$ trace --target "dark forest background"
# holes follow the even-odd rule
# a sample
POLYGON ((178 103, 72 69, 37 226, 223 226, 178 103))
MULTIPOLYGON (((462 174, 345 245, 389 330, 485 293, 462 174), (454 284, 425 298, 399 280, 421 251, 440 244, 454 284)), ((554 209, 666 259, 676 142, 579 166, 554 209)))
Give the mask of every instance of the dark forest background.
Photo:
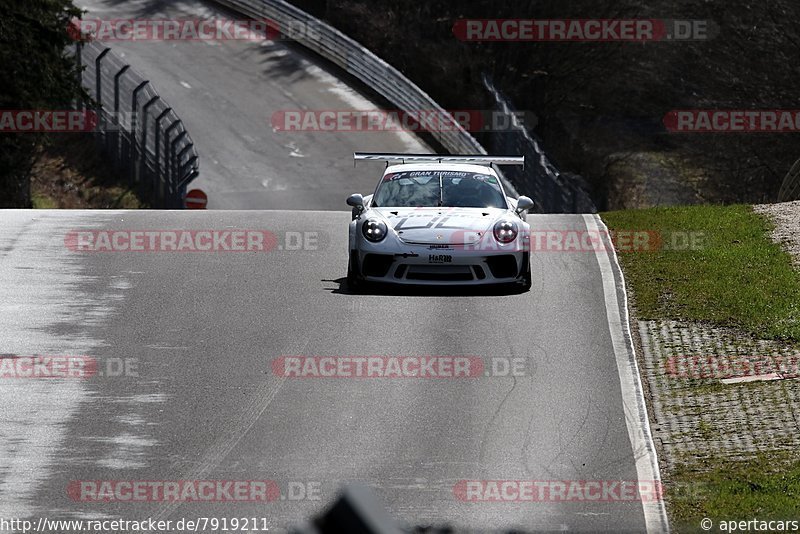
POLYGON ((417 83, 444 107, 452 109, 491 109, 491 102, 481 83, 481 73, 489 73, 501 90, 511 97, 518 109, 534 112, 539 120, 536 129, 559 169, 585 176, 601 209, 680 203, 773 201, 787 170, 800 156, 800 133, 667 133, 661 120, 668 111, 678 109, 800 109, 800 34, 796 23, 800 18, 800 3, 789 0, 767 2, 733 1, 656 1, 614 0, 578 1, 548 0, 500 2, 489 0, 448 1, 390 0, 292 0, 296 5, 309 11, 366 45, 417 83), (647 18, 710 21, 712 38, 701 41, 629 43, 533 42, 463 42, 456 39, 451 28, 459 18, 624 18, 647 18))

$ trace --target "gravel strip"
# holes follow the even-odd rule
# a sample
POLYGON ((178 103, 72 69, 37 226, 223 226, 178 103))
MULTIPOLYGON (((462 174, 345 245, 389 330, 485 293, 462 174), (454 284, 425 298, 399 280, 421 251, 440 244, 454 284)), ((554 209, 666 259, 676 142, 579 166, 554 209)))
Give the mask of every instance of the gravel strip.
POLYGON ((722 384, 720 379, 774 373, 787 377, 797 376, 800 369, 800 352, 796 348, 779 342, 754 339, 732 330, 695 324, 684 324, 672 321, 638 321, 638 331, 642 345, 642 373, 651 394, 654 439, 660 442, 666 454, 663 460, 670 469, 684 462, 700 468, 704 460, 722 456, 734 459, 750 459, 760 452, 779 451, 800 452, 800 379, 787 379, 736 384, 722 384))
MULTIPOLYGON (((650 395, 654 438, 660 443, 664 452, 662 460, 670 470, 682 463, 701 470, 705 460, 723 456, 733 459, 749 459, 762 452, 787 451, 800 455, 800 347, 778 341, 755 339, 733 329, 715 327, 705 324, 658 320, 635 322, 641 349, 641 373, 650 395), (724 384, 721 379, 777 374, 780 380, 724 384)), ((767 216, 776 225, 771 239, 783 245, 790 254, 796 267, 800 269, 800 201, 755 205, 754 212, 767 216)))
POLYGON ((789 202, 757 205, 753 206, 755 212, 761 214, 768 216, 774 223, 776 227, 771 236, 773 240, 784 245, 793 259, 793 264, 796 268, 800 268, 800 200, 789 202))

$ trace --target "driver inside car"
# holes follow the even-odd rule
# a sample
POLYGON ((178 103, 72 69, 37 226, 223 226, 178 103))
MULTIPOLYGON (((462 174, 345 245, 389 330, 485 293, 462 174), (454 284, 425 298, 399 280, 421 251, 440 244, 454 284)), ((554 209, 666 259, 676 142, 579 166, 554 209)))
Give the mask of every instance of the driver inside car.
POLYGON ((496 193, 489 185, 470 177, 459 179, 458 183, 447 188, 447 197, 445 205, 457 207, 491 207, 495 205, 496 193))

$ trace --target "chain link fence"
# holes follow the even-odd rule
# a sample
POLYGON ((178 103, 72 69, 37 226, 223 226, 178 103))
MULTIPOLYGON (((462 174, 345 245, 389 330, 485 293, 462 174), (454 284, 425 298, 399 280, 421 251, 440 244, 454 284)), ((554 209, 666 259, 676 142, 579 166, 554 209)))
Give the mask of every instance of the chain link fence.
POLYGON ((130 187, 138 189, 154 208, 181 209, 187 186, 199 173, 199 160, 195 146, 182 121, 167 103, 163 101, 149 82, 126 63, 109 48, 97 42, 77 44, 75 55, 79 65, 85 67, 80 75, 82 84, 94 101, 91 110, 97 114, 96 140, 98 147, 109 157, 117 171, 126 175, 130 187))
POLYGON ((800 200, 800 159, 794 163, 785 177, 778 194, 777 202, 785 202, 797 200, 800 200))

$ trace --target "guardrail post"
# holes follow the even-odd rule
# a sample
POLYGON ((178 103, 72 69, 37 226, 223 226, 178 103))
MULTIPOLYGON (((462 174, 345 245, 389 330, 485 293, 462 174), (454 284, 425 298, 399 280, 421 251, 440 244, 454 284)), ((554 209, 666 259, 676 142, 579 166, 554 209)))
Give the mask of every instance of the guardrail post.
POLYGON ((132 111, 131 120, 131 181, 132 186, 134 182, 138 184, 140 180, 140 172, 137 151, 138 153, 137 138, 136 132, 138 125, 137 117, 138 101, 138 94, 150 83, 149 80, 145 80, 136 87, 132 93, 132 103, 131 107, 132 111))

